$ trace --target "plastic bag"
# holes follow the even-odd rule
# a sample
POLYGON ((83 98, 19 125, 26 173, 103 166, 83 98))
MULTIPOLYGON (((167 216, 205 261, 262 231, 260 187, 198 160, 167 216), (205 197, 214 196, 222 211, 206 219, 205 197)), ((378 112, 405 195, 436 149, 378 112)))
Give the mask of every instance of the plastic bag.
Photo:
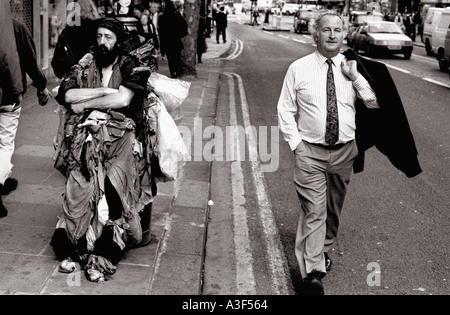
POLYGON ((164 104, 166 108, 168 113, 171 115, 175 122, 180 122, 183 116, 182 112, 180 107, 182 103, 188 96, 191 83, 189 82, 177 79, 173 79, 159 73, 153 72, 150 76, 148 80, 149 88, 154 90, 154 92, 158 95, 160 99, 164 104))
POLYGON ((177 178, 179 164, 191 160, 191 156, 190 156, 183 139, 174 120, 168 112, 164 104, 159 100, 158 105, 157 134, 154 152, 158 158, 161 171, 166 177, 166 180, 171 181, 177 178))

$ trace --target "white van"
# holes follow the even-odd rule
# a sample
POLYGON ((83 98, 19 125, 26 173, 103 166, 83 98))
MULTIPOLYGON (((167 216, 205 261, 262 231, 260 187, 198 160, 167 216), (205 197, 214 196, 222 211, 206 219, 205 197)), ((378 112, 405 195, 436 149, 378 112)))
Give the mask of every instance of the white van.
POLYGON ((440 61, 444 58, 444 44, 447 31, 450 25, 450 7, 442 12, 438 23, 436 27, 433 32, 431 40, 432 50, 436 57, 439 63, 439 67, 441 71, 447 71, 448 65, 440 61))
POLYGON ((432 46, 432 38, 433 32, 439 22, 441 15, 446 9, 444 8, 440 8, 430 7, 427 12, 424 23, 423 35, 422 40, 425 45, 425 50, 426 48, 427 55, 433 55, 432 46))
POLYGON ((282 8, 282 14, 285 15, 294 15, 297 11, 299 9, 299 5, 294 3, 284 3, 284 4, 282 8))

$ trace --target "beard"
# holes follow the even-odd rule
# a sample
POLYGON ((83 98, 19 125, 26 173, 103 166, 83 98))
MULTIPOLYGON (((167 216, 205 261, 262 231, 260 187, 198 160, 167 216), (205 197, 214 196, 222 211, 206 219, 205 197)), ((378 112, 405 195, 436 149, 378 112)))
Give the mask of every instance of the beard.
POLYGON ((119 54, 119 51, 116 45, 110 52, 108 49, 104 44, 97 46, 94 49, 94 54, 97 65, 97 66, 101 68, 106 67, 114 63, 114 62, 119 54))

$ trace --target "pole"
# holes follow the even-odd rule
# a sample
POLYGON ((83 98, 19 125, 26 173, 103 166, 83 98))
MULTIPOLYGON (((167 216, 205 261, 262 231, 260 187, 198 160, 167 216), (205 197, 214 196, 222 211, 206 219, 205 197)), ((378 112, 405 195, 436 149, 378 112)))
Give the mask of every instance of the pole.
POLYGON ((42 34, 41 39, 42 47, 41 45, 42 51, 42 56, 41 63, 43 71, 48 75, 47 70, 48 72, 49 64, 49 19, 48 0, 41 0, 41 13, 40 11, 41 19, 41 26, 42 34))

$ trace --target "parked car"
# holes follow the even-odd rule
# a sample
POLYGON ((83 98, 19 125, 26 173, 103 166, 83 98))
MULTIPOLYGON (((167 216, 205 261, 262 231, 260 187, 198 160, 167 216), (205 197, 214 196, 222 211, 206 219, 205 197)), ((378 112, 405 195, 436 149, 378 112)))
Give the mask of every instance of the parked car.
POLYGON ((423 31, 422 40, 425 45, 426 53, 430 56, 434 55, 432 44, 433 38, 432 40, 433 33, 440 21, 442 14, 446 9, 442 8, 430 7, 427 12, 424 23, 423 31))
POLYGON ((299 33, 308 32, 308 24, 310 20, 316 18, 320 11, 319 10, 314 8, 306 9, 301 8, 295 13, 294 18, 294 31, 295 33, 299 33))
POLYGON ((346 40, 347 38, 347 45, 352 46, 353 46, 353 34, 360 25, 367 21, 383 21, 383 16, 381 13, 377 12, 371 13, 373 12, 365 11, 352 11, 350 14, 349 18, 349 22, 347 35, 346 40))
POLYGON ((363 50, 368 55, 374 55, 378 53, 391 54, 403 54, 405 59, 410 59, 413 48, 413 42, 408 36, 404 34, 400 27, 395 22, 385 21, 368 21, 359 27, 354 34, 353 47, 356 52, 363 50))
POLYGON ((438 61, 440 70, 443 71, 447 71, 449 65, 444 58, 444 44, 446 35, 450 25, 450 8, 442 12, 439 22, 433 32, 431 40, 432 50, 436 57, 438 61))

